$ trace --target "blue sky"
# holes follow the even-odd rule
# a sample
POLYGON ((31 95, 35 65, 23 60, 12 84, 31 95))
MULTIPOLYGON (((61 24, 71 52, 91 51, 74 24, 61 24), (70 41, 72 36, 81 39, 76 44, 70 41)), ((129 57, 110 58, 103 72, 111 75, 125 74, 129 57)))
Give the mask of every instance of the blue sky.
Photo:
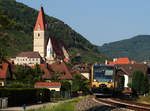
POLYGON ((38 10, 39 10, 41 5, 45 8, 44 9, 45 13, 49 15, 59 19, 70 26, 76 31, 81 34, 92 43, 98 45, 102 45, 105 43, 107 43, 120 40, 127 39, 137 35, 148 34, 150 35, 150 0, 16 0, 38 10))

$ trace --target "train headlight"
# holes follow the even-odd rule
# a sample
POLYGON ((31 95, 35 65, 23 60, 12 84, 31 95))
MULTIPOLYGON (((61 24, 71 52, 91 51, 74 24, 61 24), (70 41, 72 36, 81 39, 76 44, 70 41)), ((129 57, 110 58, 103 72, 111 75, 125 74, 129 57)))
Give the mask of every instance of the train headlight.
POLYGON ((94 82, 96 82, 96 79, 94 79, 94 82))

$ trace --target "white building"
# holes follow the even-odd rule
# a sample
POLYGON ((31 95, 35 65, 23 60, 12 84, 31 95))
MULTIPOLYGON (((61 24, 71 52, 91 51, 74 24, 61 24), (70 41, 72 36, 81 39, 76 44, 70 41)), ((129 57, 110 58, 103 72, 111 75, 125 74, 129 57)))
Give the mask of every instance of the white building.
POLYGON ((14 60, 14 64, 19 65, 30 65, 31 66, 37 64, 41 64, 42 63, 42 59, 38 52, 35 52, 29 51, 27 52, 22 52, 16 56, 13 60, 14 60))

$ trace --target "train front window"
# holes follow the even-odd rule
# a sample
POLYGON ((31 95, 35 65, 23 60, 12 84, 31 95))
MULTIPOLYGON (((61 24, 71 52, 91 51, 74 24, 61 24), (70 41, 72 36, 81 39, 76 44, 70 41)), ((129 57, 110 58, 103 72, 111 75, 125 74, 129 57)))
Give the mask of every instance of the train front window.
POLYGON ((94 67, 93 74, 93 80, 99 82, 113 82, 113 80, 114 68, 112 67, 94 67))

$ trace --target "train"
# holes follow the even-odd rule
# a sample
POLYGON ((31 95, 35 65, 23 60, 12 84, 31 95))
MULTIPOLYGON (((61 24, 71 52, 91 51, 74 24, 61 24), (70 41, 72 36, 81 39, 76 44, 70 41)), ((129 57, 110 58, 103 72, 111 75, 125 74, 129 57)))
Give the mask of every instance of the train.
POLYGON ((115 66, 105 65, 99 64, 101 65, 93 65, 91 66, 90 77, 90 85, 92 94, 98 96, 113 96, 117 88, 118 84, 118 77, 116 72, 116 68, 115 66))

